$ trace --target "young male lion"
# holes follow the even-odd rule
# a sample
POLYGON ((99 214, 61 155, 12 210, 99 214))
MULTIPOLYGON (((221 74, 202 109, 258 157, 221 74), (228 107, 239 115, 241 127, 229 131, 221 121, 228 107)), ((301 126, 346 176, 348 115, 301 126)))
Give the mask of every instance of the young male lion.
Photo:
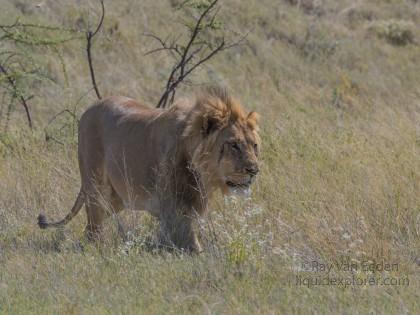
POLYGON ((50 224, 42 214, 38 218, 38 223, 41 228, 64 226, 74 217, 85 203, 87 217, 86 236, 91 239, 97 238, 103 222, 110 214, 119 212, 125 207, 148 211, 160 220, 160 240, 163 245, 174 246, 192 252, 202 250, 192 227, 193 219, 197 214, 202 215, 206 210, 209 197, 215 190, 220 189, 224 194, 248 189, 259 171, 258 162, 259 140, 257 124, 258 114, 254 112, 246 114, 239 103, 222 88, 209 88, 193 99, 181 99, 168 109, 152 109, 127 97, 110 97, 94 104, 82 115, 79 126, 79 140, 78 151, 81 180, 81 189, 72 210, 63 220, 50 224))

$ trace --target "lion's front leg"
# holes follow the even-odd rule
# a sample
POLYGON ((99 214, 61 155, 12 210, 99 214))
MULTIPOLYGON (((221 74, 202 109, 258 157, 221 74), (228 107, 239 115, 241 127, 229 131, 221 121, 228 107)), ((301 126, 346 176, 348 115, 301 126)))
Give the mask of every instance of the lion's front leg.
POLYGON ((159 237, 161 245, 170 247, 174 247, 185 250, 188 252, 200 253, 202 249, 195 232, 193 228, 193 217, 182 214, 177 213, 174 210, 174 213, 165 214, 160 217, 160 226, 159 237))

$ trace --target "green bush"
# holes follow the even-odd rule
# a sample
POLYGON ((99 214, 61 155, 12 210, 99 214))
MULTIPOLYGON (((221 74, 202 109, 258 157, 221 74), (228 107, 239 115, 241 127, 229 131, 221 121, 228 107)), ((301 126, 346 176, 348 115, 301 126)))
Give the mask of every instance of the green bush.
POLYGON ((413 23, 411 22, 400 20, 391 19, 386 21, 379 21, 373 24, 370 29, 374 31, 378 37, 387 39, 386 40, 390 43, 394 45, 403 46, 414 42, 413 23))

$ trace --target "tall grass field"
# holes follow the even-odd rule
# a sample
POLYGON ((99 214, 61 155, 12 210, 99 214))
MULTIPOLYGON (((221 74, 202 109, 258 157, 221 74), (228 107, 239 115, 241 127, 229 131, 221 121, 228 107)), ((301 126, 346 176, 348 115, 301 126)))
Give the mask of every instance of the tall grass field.
MULTIPOLYGON (((197 69, 177 92, 176 96, 191 95, 203 84, 226 85, 246 109, 260 112, 261 170, 248 198, 216 196, 210 202, 211 212, 196 223, 204 252, 198 255, 156 249, 152 246, 158 222, 146 212, 125 211, 105 223, 104 241, 90 244, 82 237, 87 215, 83 211, 63 229, 40 230, 35 221, 41 211, 53 220, 63 218, 72 206, 80 187, 77 153, 77 122, 84 110, 96 100, 90 77, 83 30, 88 23, 94 26, 100 15, 99 1, 61 0, 0 0, 0 26, 11 26, 15 22, 81 30, 76 34, 43 28, 36 43, 11 43, 6 31, 0 32, 0 62, 6 62, 7 51, 19 49, 19 56, 36 64, 36 79, 30 73, 20 83, 32 115, 33 129, 29 130, 23 106, 11 93, 3 73, 0 77, 0 314, 420 314, 420 2, 415 0, 219 0, 218 18, 226 35, 233 38, 247 33, 245 42, 220 53, 197 69), (43 46, 41 40, 49 31, 60 44, 43 46), (120 238, 117 220, 128 233, 125 239, 120 238)), ((105 0, 106 15, 103 26, 94 39, 92 53, 97 82, 102 96, 125 95, 155 106, 163 91, 173 64, 172 54, 163 51, 147 54, 159 44, 148 34, 188 36, 182 24, 184 17, 175 0, 105 0)), ((26 40, 19 31, 14 39, 26 40)))

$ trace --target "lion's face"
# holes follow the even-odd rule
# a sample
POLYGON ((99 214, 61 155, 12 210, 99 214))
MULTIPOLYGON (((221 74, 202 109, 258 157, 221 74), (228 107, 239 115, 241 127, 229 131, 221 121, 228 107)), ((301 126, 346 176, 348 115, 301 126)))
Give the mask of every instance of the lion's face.
POLYGON ((258 162, 259 144, 260 146, 258 135, 245 124, 236 123, 226 128, 220 132, 213 154, 217 154, 217 165, 214 169, 215 173, 214 176, 217 177, 220 187, 224 193, 246 193, 251 185, 254 181, 259 171, 259 160, 258 162))
POLYGON ((258 114, 253 112, 248 115, 226 123, 215 120, 211 121, 207 120, 205 124, 207 131, 204 137, 204 144, 207 140, 209 145, 203 145, 205 149, 206 153, 201 155, 206 160, 204 171, 209 179, 213 186, 219 187, 224 194, 248 194, 250 186, 254 182, 259 170, 259 162, 258 158, 260 147, 260 143, 259 136, 257 132, 257 120, 258 114))
POLYGON ((247 193, 259 171, 259 163, 258 159, 260 143, 258 132, 258 115, 255 111, 246 114, 239 102, 232 98, 223 94, 208 95, 198 100, 188 119, 188 123, 183 135, 190 139, 191 162, 208 189, 220 188, 224 194, 237 193, 247 193))

